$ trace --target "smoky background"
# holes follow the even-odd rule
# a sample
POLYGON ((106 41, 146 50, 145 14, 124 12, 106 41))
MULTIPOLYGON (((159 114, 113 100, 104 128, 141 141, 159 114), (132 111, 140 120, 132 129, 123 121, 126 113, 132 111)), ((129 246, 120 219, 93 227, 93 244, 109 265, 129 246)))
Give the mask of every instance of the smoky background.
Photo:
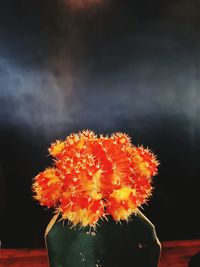
POLYGON ((94 1, 28 0, 8 0, 0 2, 0 146, 1 150, 0 175, 0 238, 2 247, 36 247, 44 245, 43 236, 44 230, 52 215, 51 211, 45 210, 32 199, 31 185, 33 176, 52 163, 46 148, 56 139, 64 139, 68 134, 84 129, 91 129, 98 133, 109 134, 116 131, 125 132, 131 136, 134 144, 142 144, 152 149, 161 163, 158 176, 154 178, 154 194, 147 206, 144 206, 144 212, 156 226, 158 235, 161 240, 192 239, 200 237, 198 209, 199 211, 199 168, 200 120, 198 115, 200 110, 200 92, 199 88, 200 78, 200 21, 199 14, 200 4, 196 1, 179 0, 162 2, 155 0, 130 1, 98 0, 94 1))

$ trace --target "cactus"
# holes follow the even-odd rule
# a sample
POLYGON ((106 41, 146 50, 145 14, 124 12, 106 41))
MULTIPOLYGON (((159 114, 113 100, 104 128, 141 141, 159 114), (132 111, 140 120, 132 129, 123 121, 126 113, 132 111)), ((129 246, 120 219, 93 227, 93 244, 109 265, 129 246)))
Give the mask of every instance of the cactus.
POLYGON ((46 245, 48 253, 50 267, 157 267, 158 265, 160 252, 160 244, 156 235, 155 229, 152 223, 139 211, 135 214, 134 214, 129 222, 123 221, 121 223, 117 223, 110 217, 107 223, 103 222, 102 221, 97 231, 93 231, 88 227, 80 229, 70 228, 68 224, 63 224, 63 222, 58 219, 53 223, 51 222, 48 227, 45 235, 46 245))
POLYGON ((55 216, 47 229, 46 239, 51 267, 76 267, 83 266, 90 267, 97 266, 120 267, 124 266, 157 266, 159 251, 159 246, 153 226, 139 209, 142 204, 146 203, 152 192, 152 177, 157 174, 158 162, 154 154, 147 149, 133 145, 128 135, 121 133, 114 133, 110 137, 101 135, 97 136, 91 131, 86 130, 69 136, 63 141, 57 141, 50 146, 49 151, 54 158, 54 166, 40 173, 35 177, 33 185, 34 198, 42 205, 55 209, 55 216), (140 265, 140 261, 146 264, 140 265))

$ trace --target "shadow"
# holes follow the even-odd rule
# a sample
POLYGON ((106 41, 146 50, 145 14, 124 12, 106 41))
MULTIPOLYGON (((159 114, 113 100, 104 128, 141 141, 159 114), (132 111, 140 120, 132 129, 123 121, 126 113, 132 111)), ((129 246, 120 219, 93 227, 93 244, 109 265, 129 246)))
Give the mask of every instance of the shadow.
POLYGON ((200 265, 200 253, 198 253, 193 256, 191 258, 189 262, 189 263, 188 267, 199 267, 200 265))

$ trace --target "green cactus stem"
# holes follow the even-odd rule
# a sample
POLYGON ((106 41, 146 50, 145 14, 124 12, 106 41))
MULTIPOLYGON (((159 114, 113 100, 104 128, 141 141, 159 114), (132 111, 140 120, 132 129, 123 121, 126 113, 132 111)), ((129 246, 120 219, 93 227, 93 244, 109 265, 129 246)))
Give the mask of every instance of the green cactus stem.
POLYGON ((108 222, 104 222, 102 221, 95 231, 87 227, 80 229, 78 227, 72 228, 65 222, 61 221, 56 216, 50 223, 47 228, 45 236, 46 245, 48 253, 50 267, 157 267, 158 265, 161 247, 158 238, 157 238, 154 225, 145 217, 141 211, 138 211, 137 214, 133 215, 129 221, 123 221, 116 223, 110 216, 108 222))

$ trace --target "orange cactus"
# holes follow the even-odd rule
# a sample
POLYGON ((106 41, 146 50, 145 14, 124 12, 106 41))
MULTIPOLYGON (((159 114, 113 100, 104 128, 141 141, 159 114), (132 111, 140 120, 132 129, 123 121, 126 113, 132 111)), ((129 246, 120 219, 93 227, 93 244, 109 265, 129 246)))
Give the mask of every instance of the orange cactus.
POLYGON ((149 150, 142 147, 133 146, 128 135, 121 133, 116 133, 109 137, 101 135, 98 137, 91 131, 87 130, 68 136, 65 141, 57 141, 50 146, 49 150, 50 154, 55 158, 54 168, 47 169, 35 177, 33 185, 34 197, 43 205, 49 207, 53 207, 61 214, 63 219, 70 221, 72 225, 91 226, 95 227, 99 219, 111 215, 115 221, 128 219, 130 215, 137 211, 138 207, 147 201, 152 191, 151 181, 153 176, 157 174, 158 162, 153 154, 149 150))
POLYGON ((61 181, 59 176, 57 170, 53 168, 48 168, 50 169, 47 169, 43 172, 39 174, 35 177, 33 186, 33 190, 35 194, 34 198, 39 201, 42 205, 49 207, 55 206, 58 202, 60 199, 60 195, 62 194, 62 190, 61 181))

